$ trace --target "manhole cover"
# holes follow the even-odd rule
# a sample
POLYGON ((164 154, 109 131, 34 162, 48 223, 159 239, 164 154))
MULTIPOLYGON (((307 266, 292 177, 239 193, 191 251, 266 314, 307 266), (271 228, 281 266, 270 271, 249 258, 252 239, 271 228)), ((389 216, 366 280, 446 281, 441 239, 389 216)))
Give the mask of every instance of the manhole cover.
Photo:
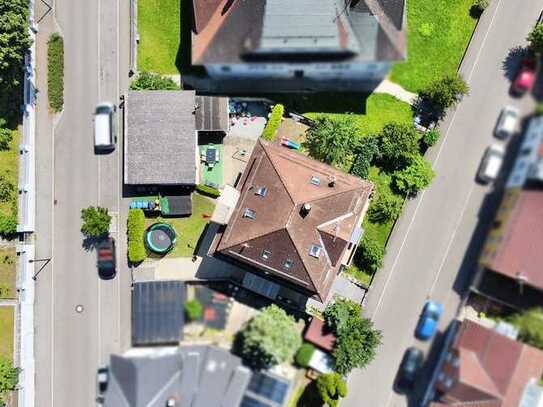
POLYGON ((75 308, 76 312, 81 313, 84 311, 84 306, 80 304, 77 304, 75 308))

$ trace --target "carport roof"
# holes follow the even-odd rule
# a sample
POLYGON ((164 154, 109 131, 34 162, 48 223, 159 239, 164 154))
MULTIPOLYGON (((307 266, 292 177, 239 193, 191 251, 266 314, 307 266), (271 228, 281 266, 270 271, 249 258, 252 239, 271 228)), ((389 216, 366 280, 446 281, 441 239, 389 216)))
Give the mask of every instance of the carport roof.
POLYGON ((195 114, 195 91, 129 91, 125 101, 125 112, 126 118, 124 148, 124 180, 127 185, 190 185, 196 183, 197 170, 196 153, 197 144, 195 114))
POLYGON ((132 342, 135 346, 177 343, 181 340, 184 323, 184 304, 186 296, 184 283, 180 281, 150 281, 134 283, 132 302, 132 342))

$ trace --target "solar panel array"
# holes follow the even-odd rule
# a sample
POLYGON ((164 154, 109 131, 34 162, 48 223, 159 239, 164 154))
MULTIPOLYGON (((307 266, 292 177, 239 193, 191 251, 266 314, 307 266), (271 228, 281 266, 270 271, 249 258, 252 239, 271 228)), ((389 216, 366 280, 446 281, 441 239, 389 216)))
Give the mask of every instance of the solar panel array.
POLYGON ((284 379, 274 375, 269 372, 255 372, 250 381, 245 395, 241 403, 241 407, 273 407, 282 406, 286 398, 289 388, 289 382, 284 379))

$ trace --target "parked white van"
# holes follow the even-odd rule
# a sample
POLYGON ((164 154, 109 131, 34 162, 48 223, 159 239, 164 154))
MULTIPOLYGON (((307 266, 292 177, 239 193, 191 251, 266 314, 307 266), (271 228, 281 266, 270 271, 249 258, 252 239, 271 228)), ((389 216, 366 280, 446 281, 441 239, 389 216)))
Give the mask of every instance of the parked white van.
POLYGON ((102 102, 97 105, 95 110, 94 125, 94 146, 96 151, 109 151, 115 149, 115 135, 114 114, 116 110, 115 105, 109 102, 102 102))
POLYGON ((478 178, 481 183, 487 184, 495 180, 499 174, 500 170, 502 166, 505 154, 505 147, 501 144, 492 144, 486 150, 481 163, 478 174, 478 178))

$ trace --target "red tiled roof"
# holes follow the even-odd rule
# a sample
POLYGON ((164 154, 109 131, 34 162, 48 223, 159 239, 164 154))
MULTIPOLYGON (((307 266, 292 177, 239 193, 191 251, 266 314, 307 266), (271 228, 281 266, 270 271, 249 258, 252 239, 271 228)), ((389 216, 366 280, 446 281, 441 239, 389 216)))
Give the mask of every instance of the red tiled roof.
POLYGON ((507 224, 503 226, 504 230, 503 237, 489 268, 498 273, 503 274, 511 278, 516 279, 521 275, 526 278, 526 284, 543 290, 543 250, 541 250, 541 242, 543 242, 543 190, 522 190, 519 195, 510 215, 507 220, 507 224))
POLYGON ((324 302, 340 265, 339 261, 345 252, 354 229, 358 226, 363 209, 373 188, 371 183, 343 172, 284 147, 258 140, 243 176, 239 182, 240 198, 217 248, 219 252, 262 269, 314 293, 324 302), (321 247, 321 254, 315 257, 308 254, 313 243, 321 247), (256 214, 256 220, 244 217, 245 209, 252 209, 256 214), (258 187, 267 187, 267 194, 264 198, 255 193, 258 187), (304 216, 301 209, 305 203, 312 205, 309 213, 304 216), (320 178, 320 185, 313 185, 310 181, 313 176, 320 178), (271 252, 267 260, 262 257, 263 249, 271 252), (284 267, 287 259, 292 261, 291 267, 284 267), (333 185, 328 182, 334 177, 333 185))
POLYGON ((326 328, 325 322, 319 319, 314 317, 310 323, 305 334, 304 339, 323 349, 327 351, 332 351, 335 344, 336 338, 334 334, 326 328))
POLYGON ((443 371, 447 376, 455 378, 452 386, 447 390, 440 384, 440 390, 445 391, 440 401, 444 405, 456 406, 517 407, 521 399, 525 386, 532 380, 539 380, 543 371, 543 352, 484 327, 470 320, 464 320, 451 347, 451 351, 459 357, 457 368, 449 362, 445 364, 443 371))

